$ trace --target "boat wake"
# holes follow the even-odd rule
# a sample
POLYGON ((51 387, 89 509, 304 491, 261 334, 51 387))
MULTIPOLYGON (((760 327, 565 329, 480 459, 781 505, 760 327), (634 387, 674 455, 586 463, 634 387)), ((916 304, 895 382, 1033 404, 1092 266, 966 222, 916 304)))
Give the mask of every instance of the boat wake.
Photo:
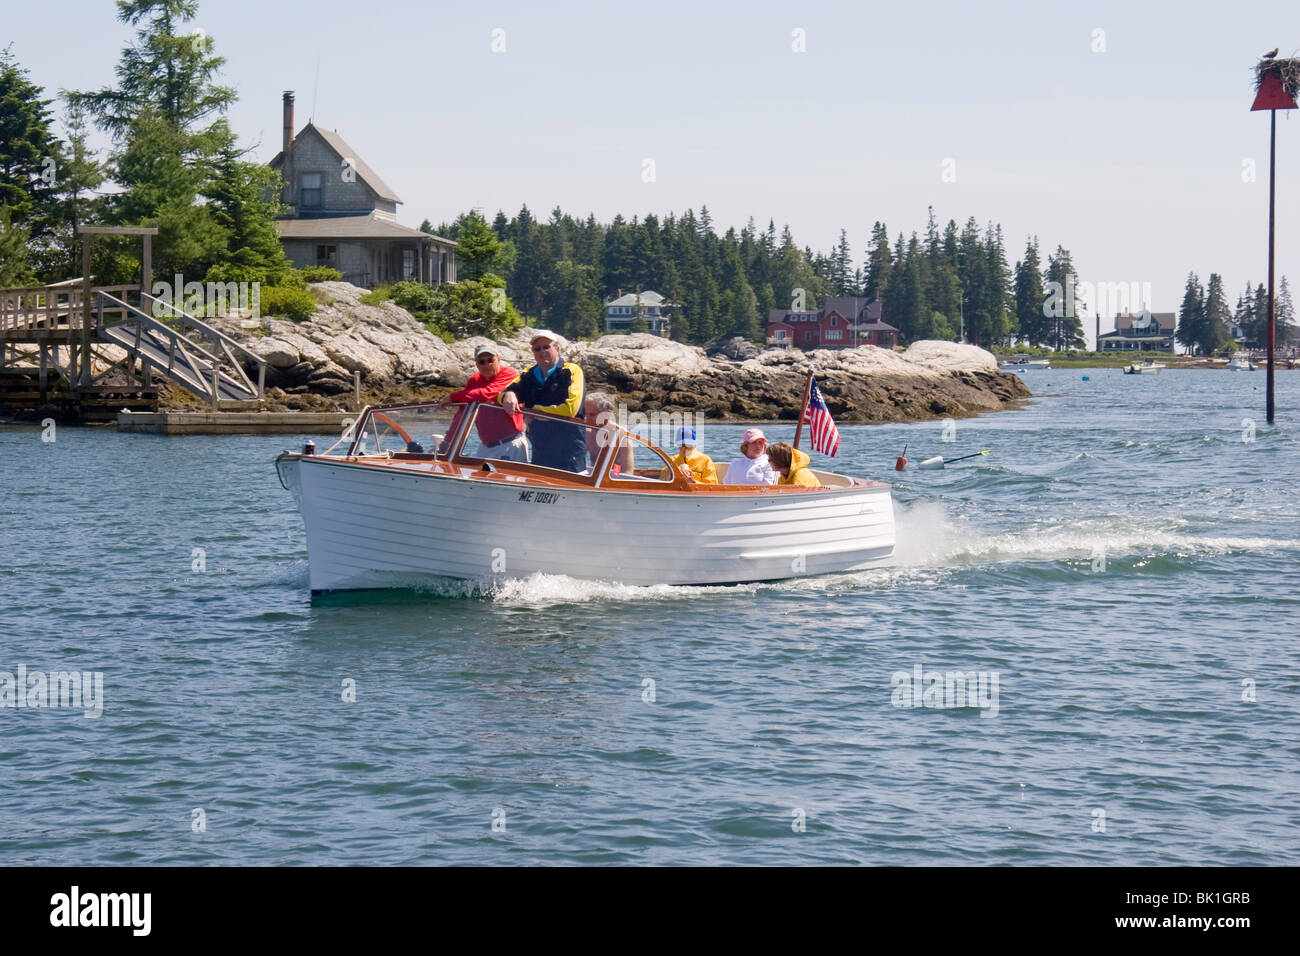
POLYGON ((895 502, 897 537, 895 567, 964 567, 988 563, 1070 561, 1104 555, 1110 560, 1138 555, 1182 558, 1249 552, 1300 550, 1300 541, 1252 537, 1200 536, 1179 531, 1180 519, 1171 519, 1175 527, 1154 528, 1148 519, 1114 515, 1051 522, 1018 532, 986 533, 950 516, 944 505, 934 502, 921 502, 907 506, 895 502))
POLYGON ((1300 550, 1300 541, 1252 537, 1200 536, 1170 528, 1156 529, 1138 519, 1120 515, 1063 521, 1015 532, 989 534, 951 515, 944 504, 930 501, 906 505, 894 502, 898 541, 892 565, 873 569, 764 583, 710 586, 663 585, 644 587, 542 574, 477 589, 476 596, 508 606, 549 607, 570 603, 683 600, 707 594, 727 595, 766 592, 881 590, 935 586, 954 571, 989 565, 1089 562, 1100 553, 1110 561, 1144 561, 1160 557, 1183 559, 1247 552, 1300 550))

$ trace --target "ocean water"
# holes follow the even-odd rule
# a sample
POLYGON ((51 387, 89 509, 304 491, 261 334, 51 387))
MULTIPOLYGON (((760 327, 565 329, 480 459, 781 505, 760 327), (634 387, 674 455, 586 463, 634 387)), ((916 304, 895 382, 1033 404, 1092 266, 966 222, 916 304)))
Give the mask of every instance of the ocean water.
MULTIPOLYGON (((1026 373, 1039 398, 1025 409, 958 421, 945 443, 942 423, 846 428, 835 470, 894 482, 899 544, 892 568, 757 586, 640 588, 538 576, 484 594, 463 589, 309 598, 302 522, 270 463, 296 436, 163 438, 78 428, 0 430, 1 671, 102 673, 102 715, 77 707, 0 707, 0 864, 1300 864, 1300 504, 1300 373, 1279 372, 1278 426, 1264 425, 1263 374, 1167 370, 1158 376, 1123 376, 1117 369, 1026 373), (990 449, 988 456, 933 472, 891 470, 904 442, 913 461, 990 449), (960 671, 985 677, 964 703, 926 677, 960 671)), ((744 426, 708 426, 702 444, 717 459, 730 459, 744 426)))

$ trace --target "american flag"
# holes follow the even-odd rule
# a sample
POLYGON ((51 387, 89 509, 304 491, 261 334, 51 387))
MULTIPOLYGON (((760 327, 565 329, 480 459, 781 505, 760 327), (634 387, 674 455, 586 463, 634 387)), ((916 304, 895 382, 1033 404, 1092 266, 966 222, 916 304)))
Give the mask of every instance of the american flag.
POLYGON ((840 437, 819 388, 814 379, 812 383, 808 402, 804 416, 804 423, 810 426, 813 449, 830 457, 835 457, 840 441, 840 437))

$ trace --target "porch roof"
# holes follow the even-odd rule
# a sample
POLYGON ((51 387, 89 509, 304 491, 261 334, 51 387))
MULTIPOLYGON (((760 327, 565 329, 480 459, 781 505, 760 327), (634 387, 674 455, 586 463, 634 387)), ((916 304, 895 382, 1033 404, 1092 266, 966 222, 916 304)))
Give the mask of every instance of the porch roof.
POLYGON ((398 224, 372 214, 357 216, 278 220, 276 224, 281 239, 341 240, 353 239, 425 240, 455 249, 457 242, 398 224))

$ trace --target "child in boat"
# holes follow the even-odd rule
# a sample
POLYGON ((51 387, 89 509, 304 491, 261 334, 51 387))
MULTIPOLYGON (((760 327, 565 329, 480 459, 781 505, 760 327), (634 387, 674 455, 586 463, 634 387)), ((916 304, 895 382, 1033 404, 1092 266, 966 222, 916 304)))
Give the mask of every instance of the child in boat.
POLYGON ((781 485, 795 485, 813 488, 822 488, 821 482, 807 467, 810 461, 809 455, 784 442, 769 445, 767 451, 768 459, 771 465, 781 476, 777 483, 781 485))
MULTIPOLYGON (((675 466, 690 478, 700 483, 719 484, 713 460, 697 450, 697 439, 695 426, 684 426, 678 430, 679 453, 670 459, 675 466)), ((669 478, 669 471, 665 468, 660 475, 663 480, 669 478)))

